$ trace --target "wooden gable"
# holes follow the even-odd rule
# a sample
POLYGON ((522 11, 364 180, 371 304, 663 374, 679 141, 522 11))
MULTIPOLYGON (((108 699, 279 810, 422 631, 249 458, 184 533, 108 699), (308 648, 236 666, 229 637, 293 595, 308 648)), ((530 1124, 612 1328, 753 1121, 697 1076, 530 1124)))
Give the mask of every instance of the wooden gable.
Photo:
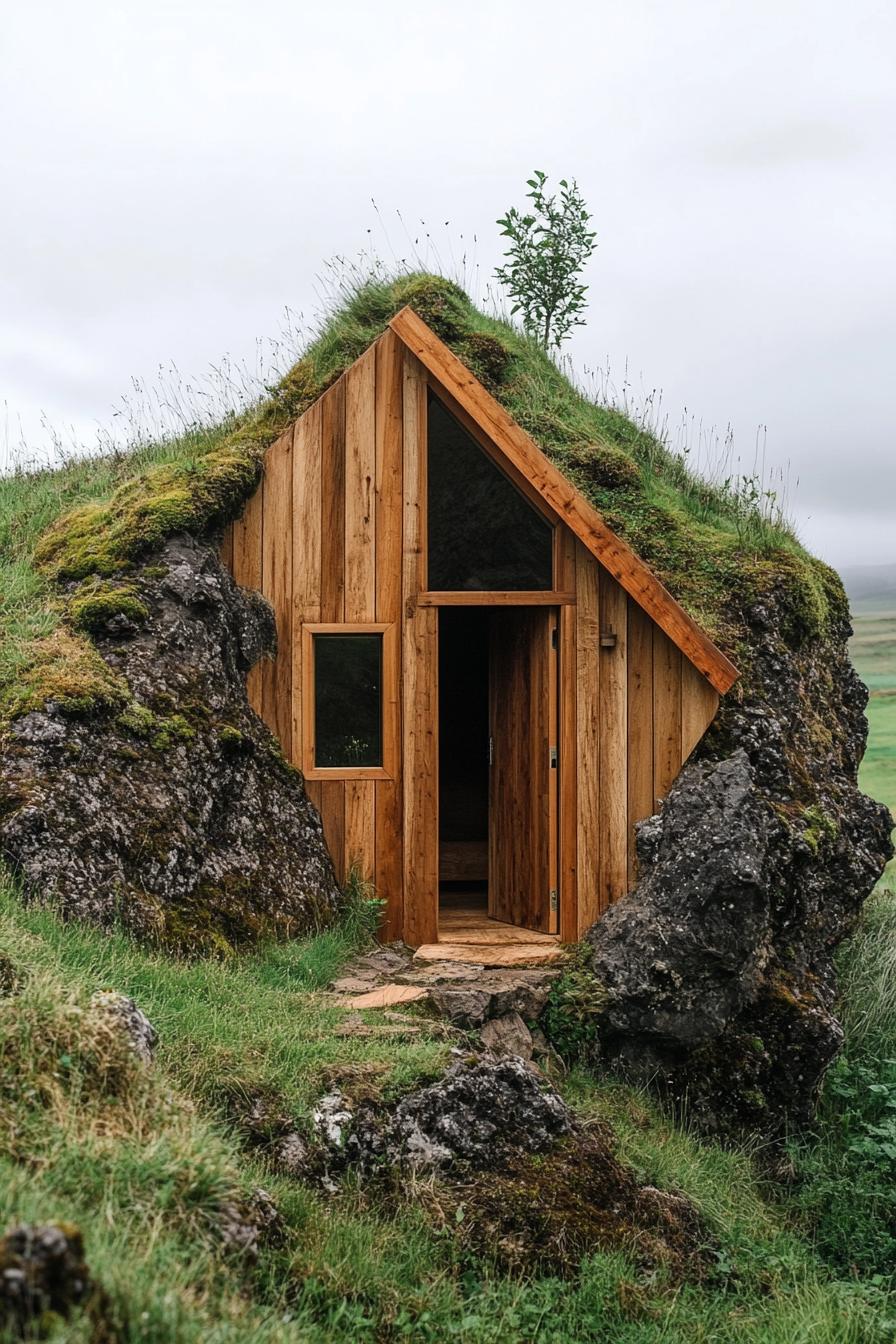
POLYGON ((573 941, 635 878, 634 826, 653 812, 716 713, 719 694, 731 685, 737 671, 624 543, 610 529, 443 343, 409 310, 403 310, 379 339, 268 451, 262 485, 224 537, 222 555, 240 584, 262 591, 275 609, 278 655, 251 670, 250 701, 280 739, 286 757, 306 773, 308 793, 320 812, 328 845, 340 878, 355 865, 387 903, 387 934, 417 945, 438 938, 438 664, 439 612, 448 602, 547 605, 556 611, 560 677, 556 733, 560 770, 556 846, 560 937, 573 941), (447 405, 514 481, 555 523, 554 592, 431 594, 426 575, 426 420, 429 389, 447 405), (310 764, 311 692, 310 646, 315 630, 344 627, 383 632, 386 757, 377 771, 319 771, 310 764))

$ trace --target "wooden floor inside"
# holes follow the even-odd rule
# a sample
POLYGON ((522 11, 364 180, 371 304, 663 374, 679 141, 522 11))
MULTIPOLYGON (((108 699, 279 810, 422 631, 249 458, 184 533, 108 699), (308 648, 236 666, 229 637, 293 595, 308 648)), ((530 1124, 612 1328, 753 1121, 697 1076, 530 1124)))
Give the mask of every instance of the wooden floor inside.
POLYGON ((488 916, 485 891, 477 888, 451 889, 441 892, 439 912, 439 942, 418 948, 416 955, 419 960, 459 960, 494 966, 543 964, 557 959, 562 955, 558 936, 535 931, 493 919, 488 916))

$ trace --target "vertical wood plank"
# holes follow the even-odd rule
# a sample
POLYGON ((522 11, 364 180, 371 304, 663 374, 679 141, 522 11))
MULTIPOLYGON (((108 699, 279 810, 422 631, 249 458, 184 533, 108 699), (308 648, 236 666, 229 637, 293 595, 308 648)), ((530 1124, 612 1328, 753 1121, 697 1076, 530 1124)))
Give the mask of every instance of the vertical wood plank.
POLYGON ((437 744, 438 686, 438 608, 417 606, 423 547, 422 516, 423 512, 426 380, 420 365, 412 355, 404 354, 403 445, 404 486, 402 588, 403 657, 403 754, 405 777, 403 805, 404 937, 412 946, 438 940, 438 767, 437 744))
POLYGON ((687 760, 705 733, 718 711, 719 694, 686 657, 682 657, 682 682, 681 705, 682 709, 681 732, 681 764, 687 760))
POLYGON ((372 347, 345 373, 345 474, 344 478, 345 580, 344 619, 349 623, 375 620, 375 536, 376 514, 375 506, 376 434, 375 399, 376 349, 372 347))
MULTIPOLYGON (((259 591, 262 584, 262 543, 263 529, 262 488, 260 487, 246 504, 242 516, 233 523, 233 571, 236 582, 247 589, 259 591)), ((247 696, 251 706, 260 716, 262 711, 262 671, 265 660, 259 660, 249 671, 247 677, 247 696)))
POLYGON ((600 743, 599 707, 601 694, 599 652, 599 567, 580 542, 576 541, 576 708, 578 764, 577 791, 577 902, 578 932, 582 933, 594 923, 600 914, 600 876, 601 864, 599 819, 600 743))
POLYGON ((292 709, 291 702, 292 664, 292 468, 293 431, 291 427, 275 441, 267 453, 262 493, 264 520, 262 547, 262 589, 274 609, 277 633, 277 650, 275 659, 265 664, 262 674, 262 695, 263 717, 279 740, 285 756, 291 758, 292 709))
POLYGON ((363 880, 370 880, 373 876, 375 821, 375 783, 370 780, 349 779, 345 781, 345 817, 344 862, 346 876, 355 867, 363 880))
MULTIPOLYGON (((578 762, 576 683, 577 671, 576 648, 576 606, 564 606, 559 609, 559 693, 558 702, 559 724, 559 867, 560 937, 563 942, 576 941, 579 931, 577 901, 577 784, 578 762)), ((569 530, 561 526, 558 530, 558 574, 556 582, 565 591, 576 592, 575 540, 569 530)))
POLYGON ((601 911, 625 893, 628 883, 627 713, 627 594, 606 570, 600 569, 600 630, 613 632, 617 638, 613 648, 599 648, 601 685, 599 710, 600 744, 599 830, 601 862, 600 885, 600 905, 601 911))
MULTIPOLYGON (((393 332, 387 330, 376 344, 376 621, 396 623, 397 634, 401 634, 403 478, 402 435, 403 377, 402 347, 393 332)), ((384 936, 389 940, 403 936, 403 847, 401 729, 401 640, 397 637, 384 643, 384 682, 386 695, 394 698, 396 711, 392 716, 395 737, 388 755, 395 763, 394 779, 378 781, 375 786, 375 866, 374 879, 377 896, 386 902, 384 936)))
POLYGON ((656 806, 665 795, 680 770, 681 762, 681 653, 658 626, 654 626, 654 794, 656 806))
POLYGON ((304 758, 303 703, 303 672, 304 642, 301 628, 306 622, 320 621, 321 547, 321 408, 319 402, 314 404, 296 424, 293 442, 293 492, 292 501, 293 523, 293 614, 291 710, 292 726, 292 761, 301 770, 304 758))
POLYGON ((345 865, 345 782, 340 780, 320 780, 320 795, 321 799, 319 807, 325 838, 338 880, 343 884, 347 876, 345 865))
POLYGON ((344 620, 345 560, 345 382, 344 376, 329 390, 321 402, 321 622, 340 622, 344 620))
POLYGON ((628 598, 628 812, 627 821, 628 843, 628 881, 631 888, 636 880, 635 824, 652 814, 654 807, 653 768, 653 621, 639 605, 628 598))

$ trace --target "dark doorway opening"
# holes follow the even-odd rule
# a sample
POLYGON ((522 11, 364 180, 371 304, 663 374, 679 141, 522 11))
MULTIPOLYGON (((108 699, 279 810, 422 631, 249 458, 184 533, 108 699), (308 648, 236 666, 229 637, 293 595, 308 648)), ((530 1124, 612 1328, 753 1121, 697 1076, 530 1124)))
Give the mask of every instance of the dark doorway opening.
POLYGON ((489 610, 475 607, 442 607, 439 612, 439 882, 440 912, 487 909, 488 874, 489 770, 489 610))

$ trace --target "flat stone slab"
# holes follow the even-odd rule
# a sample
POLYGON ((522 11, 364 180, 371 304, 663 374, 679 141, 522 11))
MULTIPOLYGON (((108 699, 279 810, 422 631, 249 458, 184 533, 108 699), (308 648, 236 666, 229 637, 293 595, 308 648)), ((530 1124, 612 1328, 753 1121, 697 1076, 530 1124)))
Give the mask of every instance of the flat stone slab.
POLYGON ((430 962, 445 961, 459 962, 465 960, 478 966, 487 967, 525 966, 545 965, 564 960, 565 953, 558 943, 493 945, 454 944, 441 942, 434 944, 426 944, 417 948, 413 961, 414 965, 430 962))
POLYGON ((354 1009, 374 1009, 391 1007, 398 1004, 409 1003, 428 997, 428 989, 418 986, 393 983, 385 985, 362 994, 350 997, 348 1004, 354 1009))

